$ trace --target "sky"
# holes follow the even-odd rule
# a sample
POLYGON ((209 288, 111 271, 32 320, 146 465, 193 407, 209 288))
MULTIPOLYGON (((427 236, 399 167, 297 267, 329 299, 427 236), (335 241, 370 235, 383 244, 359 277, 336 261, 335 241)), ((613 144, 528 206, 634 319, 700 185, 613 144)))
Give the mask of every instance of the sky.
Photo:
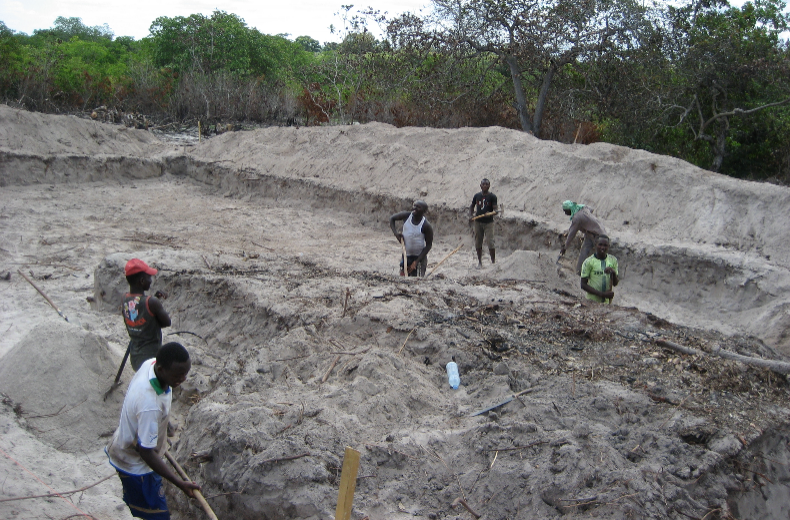
MULTIPOLYGON (((0 19, 9 29, 31 35, 35 29, 46 29, 51 27, 58 16, 79 17, 86 26, 100 26, 107 24, 116 36, 131 36, 138 40, 147 36, 150 25, 159 16, 187 16, 198 13, 209 15, 217 8, 235 14, 244 19, 248 26, 267 34, 288 34, 292 40, 298 36, 307 35, 322 43, 341 40, 339 36, 330 32, 329 26, 342 27, 342 17, 336 15, 344 4, 350 4, 353 0, 226 0, 218 8, 215 2, 199 0, 83 0, 0 0, 0 19)), ((370 6, 392 17, 407 12, 427 14, 431 0, 362 0, 352 11, 370 6)), ((741 6, 746 0, 730 0, 730 5, 741 6)), ((374 25, 369 28, 378 37, 382 36, 374 25)))
MULTIPOLYGON (((306 34, 322 43, 341 40, 338 36, 329 32, 330 23, 337 27, 343 26, 341 16, 335 16, 344 4, 351 4, 352 0, 261 0, 255 1, 225 0, 218 8, 217 3, 200 0, 61 0, 1 0, 0 5, 0 20, 10 29, 20 33, 32 34, 34 30, 50 28, 58 16, 81 18, 86 26, 100 26, 106 23, 116 36, 131 36, 138 40, 147 36, 150 25, 158 16, 177 17, 200 13, 209 16, 216 8, 234 14, 244 19, 248 27, 255 28, 266 34, 289 34, 290 40, 306 34)), ((369 6, 393 16, 406 12, 418 12, 429 4, 431 0, 362 0, 352 11, 369 6)), ((372 31, 378 35, 376 28, 371 26, 372 31)))

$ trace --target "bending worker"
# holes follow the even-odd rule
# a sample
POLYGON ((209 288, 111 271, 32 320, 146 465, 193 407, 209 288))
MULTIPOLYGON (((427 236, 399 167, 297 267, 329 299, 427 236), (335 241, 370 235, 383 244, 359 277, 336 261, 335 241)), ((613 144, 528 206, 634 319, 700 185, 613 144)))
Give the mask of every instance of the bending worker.
POLYGON ((401 275, 404 275, 404 268, 408 272, 408 276, 424 276, 427 265, 427 254, 432 249, 433 235, 433 229, 425 217, 428 209, 428 204, 421 200, 413 202, 413 210, 400 212, 392 215, 389 220, 391 229, 397 240, 405 242, 406 258, 406 266, 401 265, 401 275), (402 233, 398 232, 394 223, 399 220, 404 220, 402 233))
POLYGON ((167 343, 158 350, 156 357, 145 361, 130 382, 122 407, 119 424, 109 444, 105 449, 111 465, 116 469, 122 485, 124 501, 128 507, 132 516, 150 520, 168 520, 170 517, 161 478, 167 479, 191 498, 195 496, 193 491, 202 489, 196 482, 181 480, 164 462, 162 457, 167 449, 167 429, 172 401, 172 390, 184 382, 191 368, 189 352, 179 343, 167 343))
POLYGON ((581 287, 585 292, 588 300, 604 303, 611 303, 614 294, 613 287, 618 285, 619 281, 618 262, 615 256, 608 254, 609 244, 609 238, 605 235, 599 235, 596 240, 596 249, 595 254, 587 258, 584 262, 581 269, 581 287))
POLYGON ((575 237, 578 231, 583 231, 585 236, 576 265, 576 274, 580 273, 583 262, 592 254, 592 250, 597 236, 606 234, 604 227, 592 214, 592 208, 582 204, 578 204, 569 200, 562 202, 562 207, 565 214, 570 216, 571 225, 568 231, 567 238, 559 253, 563 256, 575 237))

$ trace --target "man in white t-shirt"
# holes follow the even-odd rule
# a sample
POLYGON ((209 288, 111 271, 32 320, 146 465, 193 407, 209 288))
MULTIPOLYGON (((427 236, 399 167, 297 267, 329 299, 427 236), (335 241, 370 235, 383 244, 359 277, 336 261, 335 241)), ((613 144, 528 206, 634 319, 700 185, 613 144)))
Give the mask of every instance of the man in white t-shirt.
POLYGON ((123 403, 119 426, 106 450, 111 465, 116 469, 123 485, 123 499, 133 516, 150 520, 169 520, 170 516, 162 487, 162 476, 181 489, 190 498, 194 497, 193 490, 200 490, 198 483, 181 480, 161 459, 166 449, 167 429, 172 397, 172 389, 184 382, 191 368, 191 361, 187 351, 181 344, 173 342, 162 346, 155 358, 144 361, 130 383, 123 403))

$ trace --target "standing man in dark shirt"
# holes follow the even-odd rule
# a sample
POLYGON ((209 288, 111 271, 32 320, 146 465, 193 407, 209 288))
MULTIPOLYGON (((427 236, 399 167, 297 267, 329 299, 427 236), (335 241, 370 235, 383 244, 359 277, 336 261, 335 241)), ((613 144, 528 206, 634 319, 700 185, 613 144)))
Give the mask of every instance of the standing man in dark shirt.
MULTIPOLYGON (((152 276, 158 273, 157 269, 149 267, 144 261, 135 258, 128 261, 125 267, 125 274, 130 287, 129 292, 124 295, 122 310, 127 331, 130 337, 129 350, 130 358, 133 369, 137 371, 145 360, 155 358, 158 350, 162 345, 162 333, 160 329, 171 326, 171 320, 159 299, 155 296, 146 296, 144 292, 150 289, 152 282, 152 276)), ((163 293, 157 291, 156 295, 162 297, 163 293)))
POLYGON ((470 221, 474 221, 475 244, 478 261, 478 268, 482 268, 482 248, 484 237, 488 247, 492 265, 495 261, 494 218, 497 213, 497 197, 489 191, 490 185, 490 181, 484 177, 480 185, 481 191, 474 195, 470 209, 470 221))

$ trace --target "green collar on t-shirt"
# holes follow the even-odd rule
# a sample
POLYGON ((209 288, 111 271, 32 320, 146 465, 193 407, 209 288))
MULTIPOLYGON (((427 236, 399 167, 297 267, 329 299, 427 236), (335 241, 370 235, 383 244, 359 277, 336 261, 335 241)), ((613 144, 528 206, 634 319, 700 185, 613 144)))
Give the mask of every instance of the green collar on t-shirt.
POLYGON ((167 392, 171 389, 168 386, 166 390, 163 388, 159 380, 156 377, 149 380, 149 381, 151 385, 154 389, 157 395, 161 395, 167 392))

